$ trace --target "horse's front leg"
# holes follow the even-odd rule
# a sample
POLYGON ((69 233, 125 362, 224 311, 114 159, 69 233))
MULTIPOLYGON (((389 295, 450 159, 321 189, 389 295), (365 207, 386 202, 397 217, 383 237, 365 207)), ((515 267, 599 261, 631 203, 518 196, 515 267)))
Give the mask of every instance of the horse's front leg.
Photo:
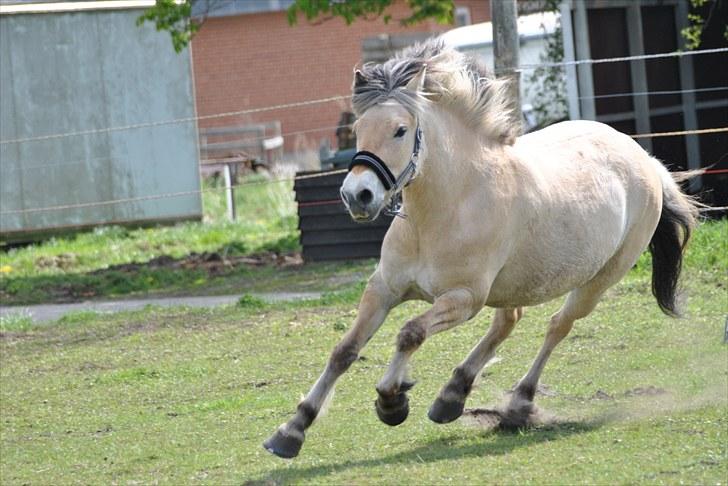
POLYGON ((297 455, 305 438, 305 431, 313 422, 320 411, 326 399, 333 390, 335 382, 351 365, 358 357, 359 352, 383 323, 390 309, 399 303, 399 299, 391 294, 376 272, 364 292, 359 305, 358 314, 354 324, 335 347, 323 372, 304 399, 299 403, 295 415, 287 422, 280 426, 276 432, 264 443, 264 447, 270 452, 284 458, 291 458, 297 455))
POLYGON ((428 412, 428 417, 436 423, 448 423, 454 421, 462 415, 466 399, 470 392, 474 382, 487 362, 494 356, 496 349, 509 335, 523 314, 521 307, 508 309, 496 309, 492 322, 487 334, 475 347, 461 364, 455 368, 451 378, 441 391, 428 412))
POLYGON ((387 372, 377 386, 378 398, 375 403, 376 410, 380 420, 389 425, 395 426, 400 424, 407 418, 409 411, 408 399, 405 393, 415 384, 405 379, 408 361, 414 352, 420 347, 427 337, 455 326, 471 318, 478 310, 472 293, 465 289, 457 289, 446 292, 435 300, 432 307, 425 313, 407 322, 402 328, 397 337, 396 350, 387 372))

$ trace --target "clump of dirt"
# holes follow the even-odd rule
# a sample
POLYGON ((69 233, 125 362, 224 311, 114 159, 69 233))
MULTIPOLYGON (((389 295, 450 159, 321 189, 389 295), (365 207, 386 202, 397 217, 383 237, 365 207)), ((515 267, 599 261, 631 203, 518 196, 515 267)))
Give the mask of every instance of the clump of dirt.
POLYGON ((35 260, 35 265, 40 268, 56 268, 64 270, 71 267, 77 263, 77 255, 69 253, 63 253, 55 256, 41 256, 35 260))
POLYGON ((484 408, 475 408, 471 409, 465 409, 460 419, 467 425, 474 426, 485 429, 494 429, 498 427, 503 416, 503 415, 499 410, 484 408))
MULTIPOLYGON (((510 409, 508 405, 513 403, 505 403, 494 408, 470 408, 464 410, 461 419, 465 424, 487 430, 495 430, 514 431, 523 428, 555 424, 559 422, 556 417, 533 404, 520 408, 510 409)), ((510 401, 510 394, 506 394, 506 398, 510 401)))

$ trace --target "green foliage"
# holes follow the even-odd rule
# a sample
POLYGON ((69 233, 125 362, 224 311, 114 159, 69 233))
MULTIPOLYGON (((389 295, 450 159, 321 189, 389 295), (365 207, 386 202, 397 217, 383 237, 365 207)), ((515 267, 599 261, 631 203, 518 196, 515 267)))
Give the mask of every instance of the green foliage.
MULTIPOLYGON (((288 8, 287 15, 289 24, 293 25, 297 23, 299 13, 304 15, 308 21, 314 20, 320 17, 342 17, 349 26, 357 18, 371 16, 378 17, 382 15, 387 7, 391 6, 394 0, 360 0, 354 1, 332 2, 328 0, 297 0, 288 8)), ((385 21, 390 20, 385 17, 385 21)))
MULTIPOLYGON (((357 18, 370 19, 382 17, 385 22, 389 22, 393 17, 389 14, 385 14, 386 9, 393 4, 395 0, 295 0, 286 13, 290 25, 296 24, 299 13, 310 21, 314 20, 321 21, 337 17, 343 18, 348 25, 354 22, 357 18)), ((186 47, 204 22, 204 18, 191 19, 193 0, 185 0, 179 4, 176 0, 156 0, 156 5, 148 9, 136 20, 138 26, 148 21, 154 23, 158 31, 164 30, 169 31, 175 51, 179 53, 186 47)), ((412 25, 430 19, 443 24, 453 24, 454 8, 453 0, 406 0, 411 14, 399 20, 402 25, 412 25)), ((214 8, 215 3, 230 0, 207 0, 207 8, 214 8)))
MULTIPOLYGON (((562 67, 539 67, 531 72, 526 78, 528 82, 530 91, 534 92, 533 109, 537 119, 538 126, 543 127, 563 119, 567 116, 568 109, 566 97, 566 70, 562 67)), ((563 61, 564 54, 561 22, 559 17, 553 34, 547 36, 545 50, 539 56, 541 63, 555 63, 563 61)), ((545 11, 559 13, 560 0, 545 0, 545 11)))
POLYGON ((702 34, 705 27, 705 20, 702 14, 696 13, 694 12, 702 8, 712 0, 690 0, 690 4, 693 10, 693 12, 688 13, 688 26, 682 29, 681 33, 684 38, 687 49, 692 50, 699 48, 702 38, 702 34))
MULTIPOLYGON (((685 45, 688 50, 698 49, 702 41, 702 35, 711 19, 720 15, 713 15, 719 7, 719 3, 726 0, 690 0, 691 12, 688 13, 688 26, 681 30, 681 34, 685 40, 685 45)), ((723 26, 724 32, 724 36, 728 41, 728 22, 723 26)))
POLYGON ((237 306, 242 308, 253 309, 260 309, 265 308, 267 304, 264 300, 252 295, 248 294, 244 294, 238 299, 237 306))
POLYGON ((187 46, 194 35, 200 28, 201 22, 191 18, 192 6, 192 0, 185 0, 179 4, 176 0, 156 0, 156 4, 145 11, 136 21, 137 26, 140 26, 146 22, 154 22, 157 31, 166 30, 170 32, 172 43, 174 48, 177 53, 181 52, 187 46))
MULTIPOLYGON (((381 17, 394 2, 394 0, 296 0, 288 10, 288 20, 292 25, 296 23, 300 13, 309 21, 318 20, 325 20, 341 16, 349 26, 358 18, 368 19, 381 17)), ((454 5, 452 0, 407 0, 407 4, 411 11, 409 16, 399 20, 404 25, 412 25, 430 18, 444 24, 452 24, 454 17, 454 5)), ((392 19, 391 14, 385 14, 382 19, 387 23, 392 19)))

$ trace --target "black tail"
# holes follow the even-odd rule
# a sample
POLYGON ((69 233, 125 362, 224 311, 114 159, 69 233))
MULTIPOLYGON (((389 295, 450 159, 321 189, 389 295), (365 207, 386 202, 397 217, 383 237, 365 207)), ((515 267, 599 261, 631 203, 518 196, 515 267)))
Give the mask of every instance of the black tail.
POLYGON ((658 224, 649 246, 652 257, 652 292, 656 299, 661 310, 669 316, 679 317, 681 313, 678 307, 678 282, 682 267, 683 253, 696 222, 696 208, 693 202, 675 186, 663 188, 663 208, 658 224))

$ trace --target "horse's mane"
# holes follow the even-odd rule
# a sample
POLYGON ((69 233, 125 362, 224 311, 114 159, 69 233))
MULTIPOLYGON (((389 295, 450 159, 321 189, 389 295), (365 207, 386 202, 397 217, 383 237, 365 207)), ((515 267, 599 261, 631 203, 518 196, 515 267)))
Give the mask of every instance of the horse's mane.
POLYGON ((389 100, 398 102, 415 116, 419 115, 429 103, 438 103, 449 107, 460 114, 466 123, 474 129, 504 143, 513 143, 520 130, 508 99, 506 81, 497 80, 488 74, 484 65, 477 59, 446 46, 442 40, 435 38, 409 47, 382 64, 365 64, 355 78, 352 102, 355 113, 359 116, 373 106, 389 100), (425 67, 424 90, 416 93, 406 89, 407 83, 425 67))

